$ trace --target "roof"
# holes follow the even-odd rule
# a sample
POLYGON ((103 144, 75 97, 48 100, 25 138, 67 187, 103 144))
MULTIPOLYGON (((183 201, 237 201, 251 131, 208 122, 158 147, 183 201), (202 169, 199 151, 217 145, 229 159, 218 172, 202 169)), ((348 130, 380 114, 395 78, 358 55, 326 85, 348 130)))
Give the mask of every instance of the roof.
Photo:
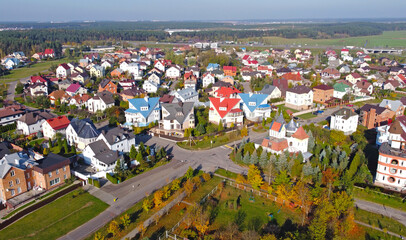
POLYGON ((113 99, 113 94, 111 94, 111 93, 107 91, 105 91, 97 93, 95 97, 92 97, 95 99, 99 98, 106 104, 110 104, 115 102, 114 97, 113 99))
POLYGON ((403 106, 403 103, 399 100, 395 100, 383 99, 381 103, 378 105, 381 107, 387 108, 393 111, 397 111, 399 108, 399 107, 403 106))
POLYGON ((237 71, 237 67, 233 66, 223 66, 223 70, 225 71, 226 70, 236 72, 237 71))
POLYGON ((268 138, 264 138, 262 143, 261 146, 272 149, 273 150, 277 152, 283 151, 284 150, 288 148, 288 143, 287 139, 282 139, 270 137, 266 137, 268 138))
POLYGON ((358 115, 352 110, 347 108, 342 108, 336 111, 331 115, 336 116, 343 116, 342 118, 346 120, 348 120, 350 117, 358 115))
POLYGON ((238 94, 241 93, 237 88, 233 87, 221 87, 216 91, 214 92, 216 92, 218 97, 223 97, 228 98, 232 95, 234 94, 238 94))
POLYGON ((356 78, 362 78, 362 76, 358 73, 351 73, 350 75, 354 78, 358 79, 356 78))
POLYGON ((99 132, 98 131, 91 120, 89 119, 83 119, 73 118, 70 123, 70 124, 75 131, 79 137, 84 138, 95 138, 99 136, 99 132))
POLYGON ((119 127, 115 127, 106 131, 102 131, 101 135, 102 134, 110 145, 115 144, 113 143, 119 142, 125 139, 131 139, 135 138, 135 135, 131 132, 119 127))
POLYGON ((70 123, 69 119, 64 115, 63 115, 55 118, 53 118, 46 120, 49 125, 55 130, 57 130, 67 128, 67 127, 70 123))
POLYGON ((325 90, 330 90, 334 89, 334 88, 328 85, 323 84, 313 87, 313 89, 317 89, 327 91, 325 90))
POLYGON ((370 104, 366 104, 362 107, 361 107, 360 111, 363 112, 361 111, 365 111, 369 112, 371 109, 375 109, 377 114, 379 114, 383 113, 386 109, 386 108, 375 105, 370 104))
POLYGON ((306 94, 310 92, 311 91, 312 91, 311 89, 303 85, 299 85, 297 86, 296 86, 290 89, 289 89, 285 91, 290 92, 298 94, 303 94, 307 93, 306 94))
POLYGON ((176 97, 168 94, 164 94, 159 100, 160 103, 172 103, 172 102, 174 99, 176 97))
POLYGON ((11 152, 10 150, 7 142, 1 142, 0 145, 0 159, 4 157, 6 155, 10 154, 11 152))
POLYGON ((265 104, 268 96, 269 95, 264 94, 260 94, 244 93, 238 93, 239 96, 245 105, 249 110, 251 112, 255 111, 257 108, 262 107, 269 107, 269 105, 262 104, 265 100, 265 104))
POLYGON ((19 117, 18 121, 26 123, 27 125, 31 125, 37 123, 38 121, 50 119, 55 117, 55 115, 47 112, 45 111, 32 111, 34 112, 29 112, 24 115, 20 118, 19 117))
POLYGON ((65 63, 60 64, 59 66, 64 68, 64 69, 68 70, 71 68, 65 63))
POLYGON ((81 86, 80 84, 76 83, 72 83, 66 90, 66 92, 70 92, 75 93, 81 86))
POLYGON ((286 123, 284 119, 283 114, 281 113, 276 120, 273 120, 269 128, 270 130, 280 132, 282 128, 286 123))
POLYGON ((302 78, 299 72, 297 74, 290 72, 288 73, 286 73, 282 75, 282 78, 284 78, 288 80, 298 81, 302 81, 302 78))
POLYGON ((296 132, 298 128, 298 126, 292 118, 291 121, 287 124, 286 129, 287 131, 292 132, 296 132))
POLYGON ((29 164, 35 165, 37 164, 34 159, 26 154, 20 152, 18 153, 14 153, 7 155, 6 155, 1 159, 0 160, 0 178, 4 178, 11 168, 14 167, 20 169, 25 170, 29 164))
POLYGON ((145 117, 146 119, 150 114, 151 112, 159 106, 159 97, 150 98, 146 97, 144 98, 139 98, 129 99, 129 104, 132 106, 124 112, 135 113, 139 113, 145 117), (145 110, 141 110, 142 107, 147 107, 147 109, 145 110))
MULTIPOLYGON (((107 87, 105 86, 112 80, 107 79, 103 79, 100 84, 101 87, 103 88, 107 87)), ((113 85, 115 85, 114 82, 113 85)))
POLYGON ((47 54, 45 55, 50 54, 54 54, 54 50, 52 49, 45 49, 44 54, 47 54))
MULTIPOLYGON (((240 99, 230 98, 216 98, 210 97, 209 99, 212 104, 217 112, 218 112, 221 118, 224 118, 240 101, 240 99), (227 109, 225 110, 220 110, 220 107, 225 108, 227 109)), ((238 109, 238 110, 242 111, 239 109, 238 109)))
POLYGON ((175 95, 176 92, 181 98, 185 99, 192 98, 198 95, 198 92, 193 88, 185 88, 183 89, 169 93, 172 95, 175 95))
POLYGON ((184 102, 179 102, 177 103, 165 103, 161 105, 162 109, 162 111, 166 110, 169 114, 168 116, 164 117, 162 117, 166 120, 175 120, 181 124, 183 124, 183 123, 190 112, 193 111, 194 102, 188 102, 182 103, 184 102))
POLYGON ((88 145, 94 153, 96 155, 93 157, 104 163, 108 165, 113 163, 116 162, 119 157, 118 152, 116 151, 110 150, 106 143, 102 140, 98 140, 88 145))
POLYGON ((277 87, 272 85, 267 84, 265 85, 264 85, 263 89, 257 92, 261 94, 265 94, 269 95, 273 93, 272 92, 276 89, 277 89, 277 87))
POLYGON ((55 99, 60 99, 64 97, 67 98, 70 96, 63 90, 56 90, 54 91, 51 93, 50 93, 48 97, 51 97, 55 99))
POLYGON ((340 74, 338 70, 334 68, 327 68, 322 71, 323 72, 325 73, 338 75, 340 74))
POLYGON ((297 130, 292 136, 294 138, 302 140, 309 138, 309 137, 306 133, 302 126, 300 126, 297 130))
POLYGON ((52 153, 50 153, 42 159, 37 161, 38 165, 34 166, 34 170, 39 172, 43 174, 50 172, 63 167, 70 164, 70 160, 68 158, 52 153))
POLYGON ((349 87, 349 86, 343 83, 335 83, 333 87, 335 91, 344 92, 346 92, 346 89, 351 87, 349 87))
POLYGON ((22 107, 18 105, 12 105, 14 106, 9 106, 2 109, 0 109, 0 118, 2 118, 15 115, 21 114, 25 113, 25 108, 22 107))
POLYGON ((141 88, 135 87, 131 87, 133 88, 126 89, 120 92, 120 95, 133 96, 133 97, 138 96, 145 93, 145 90, 141 88))

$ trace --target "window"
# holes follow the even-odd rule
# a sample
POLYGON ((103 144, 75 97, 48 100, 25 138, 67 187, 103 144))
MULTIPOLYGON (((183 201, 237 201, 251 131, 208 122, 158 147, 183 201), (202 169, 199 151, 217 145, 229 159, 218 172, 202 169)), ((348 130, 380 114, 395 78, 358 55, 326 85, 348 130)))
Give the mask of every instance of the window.
POLYGON ((11 189, 11 195, 14 196, 15 194, 15 190, 13 189, 11 189))
POLYGON ((50 172, 48 173, 49 177, 52 177, 52 172, 50 172))
POLYGON ((9 187, 13 187, 13 181, 9 181, 9 187))
POLYGON ((63 169, 63 171, 66 171, 66 166, 64 166, 63 169))
POLYGON ((10 176, 14 176, 15 175, 15 171, 13 169, 10 173, 10 176))
POLYGON ((61 179, 57 178, 50 181, 50 186, 52 186, 59 183, 61 181, 59 180, 61 179))
POLYGON ((64 179, 67 179, 67 175, 65 173, 64 175, 64 179))
POLYGON ((56 169, 56 174, 59 174, 59 169, 56 169))
POLYGON ((15 179, 16 184, 19 184, 20 182, 21 181, 17 178, 18 179, 15 179))
POLYGON ((18 187, 17 192, 20 193, 22 192, 21 187, 18 187))

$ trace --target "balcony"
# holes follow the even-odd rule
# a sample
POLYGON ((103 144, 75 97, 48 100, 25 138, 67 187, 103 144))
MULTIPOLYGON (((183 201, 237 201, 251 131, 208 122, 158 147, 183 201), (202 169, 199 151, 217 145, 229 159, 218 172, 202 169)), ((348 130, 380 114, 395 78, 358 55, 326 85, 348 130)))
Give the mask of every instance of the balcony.
POLYGON ((392 165, 398 165, 399 164, 398 160, 394 159, 392 159, 391 162, 392 165))
POLYGON ((392 174, 396 174, 397 173, 397 169, 394 168, 390 168, 389 172, 392 174))

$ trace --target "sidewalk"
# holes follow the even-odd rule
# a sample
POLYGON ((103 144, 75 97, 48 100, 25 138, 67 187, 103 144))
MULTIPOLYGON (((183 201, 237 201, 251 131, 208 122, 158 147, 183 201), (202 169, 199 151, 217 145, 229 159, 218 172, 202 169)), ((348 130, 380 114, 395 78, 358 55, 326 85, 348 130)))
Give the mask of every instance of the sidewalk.
POLYGON ((377 230, 393 236, 396 237, 401 238, 401 235, 388 231, 386 231, 386 232, 381 229, 377 227, 372 226, 368 224, 355 220, 355 222, 360 225, 361 225, 377 230))
POLYGON ((104 191, 103 190, 88 184, 84 186, 83 185, 83 189, 87 191, 92 195, 97 198, 110 205, 111 205, 114 203, 114 199, 117 197, 111 194, 104 191))
POLYGON ((397 221, 406 226, 406 212, 396 209, 379 204, 364 200, 356 198, 355 199, 355 206, 363 210, 364 210, 389 217, 397 221))

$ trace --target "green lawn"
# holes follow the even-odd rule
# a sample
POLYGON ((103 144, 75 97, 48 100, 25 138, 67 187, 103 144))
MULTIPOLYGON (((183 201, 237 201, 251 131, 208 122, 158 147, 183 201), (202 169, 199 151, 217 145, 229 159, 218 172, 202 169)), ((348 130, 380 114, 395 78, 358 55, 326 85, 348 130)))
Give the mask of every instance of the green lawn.
POLYGON ((46 61, 34 64, 30 67, 26 67, 18 68, 13 70, 12 69, 10 74, 5 76, 0 77, 0 81, 1 80, 8 82, 14 81, 23 78, 29 77, 40 72, 47 70, 51 67, 52 64, 56 64, 59 65, 59 64, 77 60, 78 59, 57 59, 59 60, 47 61, 46 61))
POLYGON ((75 190, 49 204, 30 214, 6 228, 0 231, 0 239, 10 240, 13 239, 56 239, 83 224, 93 218, 106 209, 108 205, 100 200, 85 192, 80 193, 80 190, 75 190))
POLYGON ((279 105, 275 105, 279 108, 277 109, 285 110, 289 110, 293 112, 293 113, 298 112, 298 110, 292 109, 287 107, 283 104, 279 105))
POLYGON ((306 113, 304 114, 296 116, 299 118, 305 119, 309 119, 317 117, 317 116, 311 113, 306 113))
POLYGON ((231 142, 239 140, 243 137, 237 132, 231 132, 225 134, 221 136, 216 136, 213 138, 201 139, 203 140, 192 142, 190 145, 190 142, 178 142, 177 145, 185 149, 192 150, 201 150, 213 148, 221 146, 231 142), (212 143, 210 142, 213 141, 212 143))
MULTIPOLYGON (((303 48, 305 45, 320 46, 352 46, 363 47, 368 40, 366 47, 406 47, 406 31, 385 31, 382 35, 378 35, 357 37, 353 37, 333 39, 315 39, 305 38, 289 39, 278 37, 262 37, 264 44, 279 45, 302 45, 303 48)), ((242 39, 241 41, 245 42, 252 41, 259 41, 259 38, 250 38, 248 39, 242 39)))
POLYGON ((401 238, 399 237, 395 237, 386 233, 380 231, 367 227, 363 226, 359 226, 365 231, 365 239, 368 240, 397 240, 401 238))
POLYGON ((353 192, 355 198, 358 198, 373 202, 387 206, 405 211, 406 211, 406 205, 402 200, 402 198, 395 196, 389 196, 387 195, 374 192, 361 189, 355 187, 353 192))
POLYGON ((233 172, 227 171, 224 169, 218 169, 214 172, 217 174, 228 178, 235 179, 237 176, 237 174, 233 172))
POLYGON ((355 220, 357 220, 363 222, 372 226, 377 227, 383 230, 387 230, 404 236, 406 235, 406 227, 402 224, 395 220, 385 216, 378 214, 373 213, 359 209, 355 209, 355 220))

